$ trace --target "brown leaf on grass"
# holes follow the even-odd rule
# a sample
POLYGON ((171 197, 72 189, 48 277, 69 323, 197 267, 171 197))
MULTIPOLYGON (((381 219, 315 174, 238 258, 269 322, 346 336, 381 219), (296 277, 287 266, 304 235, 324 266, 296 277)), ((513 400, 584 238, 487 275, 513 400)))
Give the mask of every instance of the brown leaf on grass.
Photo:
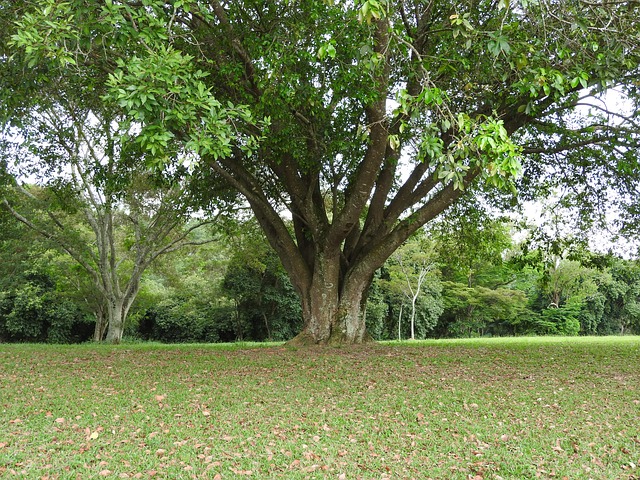
POLYGON ((65 418, 59 417, 61 418, 57 418, 56 417, 55 422, 61 424, 65 423, 65 418))
POLYGON ((157 402, 163 402, 165 400, 166 396, 166 395, 162 394, 164 395, 155 395, 154 397, 157 402))
POLYGON ((246 470, 236 469, 232 467, 230 467, 230 469, 233 473, 237 475, 250 476, 253 474, 252 470, 246 470))
POLYGON ((112 474, 112 471, 111 471, 107 469, 103 469, 105 470, 101 470, 99 473, 100 476, 108 476, 112 474))
POLYGON ((560 452, 564 452, 564 450, 560 445, 560 439, 556 439, 556 443, 552 448, 553 451, 560 453, 560 452))
POLYGON ((304 472, 308 473, 312 473, 318 470, 325 470, 325 467, 315 464, 310 466, 309 466, 302 469, 304 472))

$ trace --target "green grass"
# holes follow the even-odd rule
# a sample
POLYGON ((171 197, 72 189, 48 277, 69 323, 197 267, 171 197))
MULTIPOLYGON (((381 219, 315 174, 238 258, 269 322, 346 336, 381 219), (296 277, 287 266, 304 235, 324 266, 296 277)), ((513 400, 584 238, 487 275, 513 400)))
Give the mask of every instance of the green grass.
POLYGON ((203 478, 484 479, 637 479, 640 474, 640 337, 616 338, 532 338, 419 342, 305 350, 273 345, 263 348, 209 345, 179 346, 135 344, 111 346, 0 345, 0 478, 203 478))

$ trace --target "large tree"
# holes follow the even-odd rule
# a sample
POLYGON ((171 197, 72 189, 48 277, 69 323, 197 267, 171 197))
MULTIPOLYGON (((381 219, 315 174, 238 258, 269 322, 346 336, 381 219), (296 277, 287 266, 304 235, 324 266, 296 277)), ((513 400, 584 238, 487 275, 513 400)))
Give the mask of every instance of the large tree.
POLYGON ((523 187, 534 191, 539 178, 553 167, 554 176, 581 186, 589 179, 589 192, 606 189, 613 179, 620 188, 634 187, 637 162, 630 147, 637 144, 637 125, 631 116, 607 123, 597 116, 579 118, 572 114, 583 97, 619 85, 636 102, 640 57, 640 5, 637 1, 537 0, 388 1, 384 0, 333 1, 175 0, 32 0, 21 10, 21 2, 3 2, 11 20, 13 61, 47 68, 39 77, 23 70, 35 85, 50 78, 51 69, 63 70, 67 75, 89 80, 102 101, 117 104, 139 127, 138 142, 145 148, 161 152, 166 138, 179 140, 200 157, 199 168, 210 169, 244 195, 300 296, 304 321, 300 342, 361 342, 367 339, 362 307, 375 271, 412 234, 459 199, 469 184, 478 183, 507 188, 524 165, 523 187), (580 148, 591 156, 571 154, 580 148))

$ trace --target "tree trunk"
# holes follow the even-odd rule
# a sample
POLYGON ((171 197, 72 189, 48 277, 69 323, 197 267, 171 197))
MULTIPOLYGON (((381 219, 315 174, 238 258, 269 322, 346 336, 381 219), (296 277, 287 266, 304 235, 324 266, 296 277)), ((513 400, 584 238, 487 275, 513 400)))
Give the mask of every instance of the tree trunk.
POLYGON ((101 342, 104 338, 105 332, 107 328, 108 324, 107 318, 103 308, 98 308, 96 312, 95 311, 96 323, 94 333, 94 342, 101 342))
POLYGON ((411 340, 415 340, 415 318, 416 306, 417 294, 413 296, 412 301, 412 308, 410 322, 410 336, 411 340))
POLYGON ((302 332, 289 343, 296 345, 358 344, 370 341, 371 337, 367 334, 365 316, 366 295, 373 276, 363 272, 342 276, 340 268, 340 255, 330 257, 319 255, 316 260, 314 273, 311 284, 307 289, 302 288, 301 295, 302 311, 304 324, 302 332))
POLYGON ((122 340, 126 318, 130 307, 131 307, 132 301, 125 298, 112 298, 107 301, 108 321, 108 330, 106 339, 107 343, 117 344, 121 342, 122 340))

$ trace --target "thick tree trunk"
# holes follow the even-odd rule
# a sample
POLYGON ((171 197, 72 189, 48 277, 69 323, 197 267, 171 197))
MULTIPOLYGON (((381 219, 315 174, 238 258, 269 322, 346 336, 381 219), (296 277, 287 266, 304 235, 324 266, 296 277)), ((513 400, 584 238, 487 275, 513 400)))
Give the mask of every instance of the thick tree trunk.
POLYGON ((121 342, 123 337, 125 322, 129 309, 133 301, 128 301, 124 298, 114 298, 107 301, 108 319, 108 328, 106 340, 109 343, 117 344, 121 342))
POLYGON ((308 289, 301 291, 302 312, 304 324, 302 332, 289 343, 295 345, 357 344, 370 341, 371 337, 366 333, 365 312, 366 297, 371 276, 363 273, 342 278, 340 268, 340 257, 337 255, 332 257, 320 256, 316 259, 315 268, 312 282, 308 289))

